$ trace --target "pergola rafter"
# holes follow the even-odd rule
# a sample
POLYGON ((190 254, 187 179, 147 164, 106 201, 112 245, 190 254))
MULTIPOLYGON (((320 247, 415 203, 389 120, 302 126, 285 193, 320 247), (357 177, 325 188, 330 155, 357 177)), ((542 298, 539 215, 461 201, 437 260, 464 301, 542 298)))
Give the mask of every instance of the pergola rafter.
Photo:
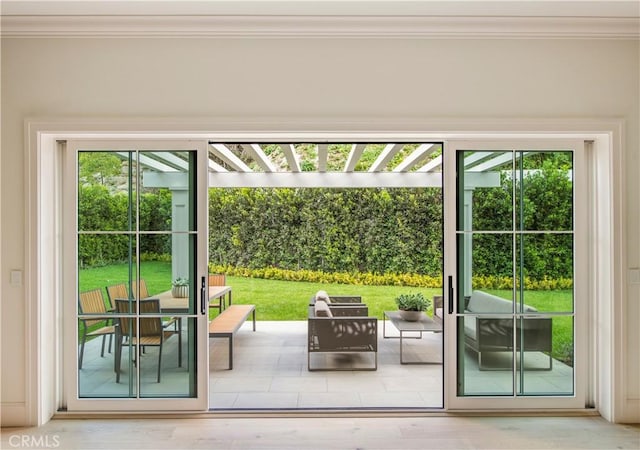
MULTIPOLYGON (((152 158, 146 154, 151 152, 146 152, 139 155, 138 163, 144 168, 152 169, 159 172, 176 172, 177 170, 175 167, 158 159, 152 158)), ((116 154, 124 160, 129 160, 129 152, 116 152, 116 154)))
POLYGON ((496 155, 490 152, 485 152, 477 151, 472 154, 464 159, 465 168, 470 167, 475 164, 477 164, 484 160, 496 155))
POLYGON ((296 152, 293 144, 279 144, 285 156, 291 171, 292 172, 301 172, 300 166, 296 152))
POLYGON ((385 148, 372 165, 369 169, 369 172, 378 172, 382 170, 391 160, 403 147, 403 144, 387 144, 385 148))
POLYGON ((208 163, 210 172, 216 172, 225 173, 229 171, 226 168, 221 165, 210 159, 209 159, 208 163))
POLYGON ((225 145, 215 143, 210 145, 211 152, 230 166, 234 169, 241 172, 252 172, 251 168, 250 168, 225 145))
POLYGON ((271 161, 264 152, 259 144, 250 144, 243 147, 248 152, 249 152, 259 166, 266 172, 276 172, 277 170, 271 161))
POLYGON ((317 161, 318 159, 317 167, 319 172, 327 172, 328 150, 328 144, 319 144, 317 147, 317 161))
POLYGON ((145 158, 148 157, 155 160, 159 162, 170 166, 179 171, 186 171, 188 168, 188 162, 184 159, 179 157, 172 152, 145 152, 140 155, 145 158))
MULTIPOLYGON (((468 169, 466 169, 466 158, 465 161, 465 170, 476 172, 486 172, 497 168, 511 161, 515 158, 517 159, 519 157, 520 153, 515 154, 510 151, 494 157, 468 169)), ((522 154, 527 155, 528 151, 522 154)))
POLYGON ((395 168, 392 170, 395 172, 405 172, 411 169, 418 161, 434 151, 439 147, 435 144, 421 144, 403 161, 395 168))
POLYGON ((430 172, 434 170, 436 168, 441 166, 442 164, 442 155, 438 155, 438 156, 428 162, 422 166, 416 171, 420 172, 430 172))
POLYGON ((344 172, 353 172, 363 152, 366 147, 366 144, 353 144, 350 151, 347 161, 344 168, 344 172))
MULTIPOLYGON (((393 158, 409 144, 388 143, 367 171, 358 173, 382 173, 439 172, 442 164, 442 155, 440 154, 427 160, 425 164, 416 168, 419 162, 442 148, 438 143, 422 143, 408 155, 392 170, 385 169, 393 158)), ((261 144, 242 144, 243 151, 261 167, 265 173, 296 173, 301 172, 299 157, 293 144, 277 144, 282 150, 291 170, 280 170, 264 151, 261 144)), ((139 153, 138 162, 144 168, 159 172, 183 172, 188 170, 188 161, 175 152, 144 151, 139 153)), ((213 173, 264 173, 252 169, 225 144, 210 142, 210 153, 232 169, 229 169, 218 163, 213 158, 209 158, 209 171, 213 173)), ((483 151, 471 153, 463 159, 466 172, 485 173, 498 170, 519 155, 510 151, 499 153, 483 151)), ((330 144, 322 143, 315 147, 317 154, 317 169, 314 173, 338 173, 354 172, 368 144, 362 143, 352 144, 347 160, 342 170, 331 171, 328 166, 330 144)), ((127 152, 116 152, 123 159, 129 158, 127 152)))

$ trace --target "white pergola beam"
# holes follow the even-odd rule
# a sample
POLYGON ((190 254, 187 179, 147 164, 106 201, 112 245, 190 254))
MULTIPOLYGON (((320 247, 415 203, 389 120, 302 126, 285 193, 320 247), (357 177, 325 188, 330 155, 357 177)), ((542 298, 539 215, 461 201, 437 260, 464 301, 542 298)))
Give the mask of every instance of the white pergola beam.
POLYGON ((189 185, 189 175, 185 172, 164 172, 146 171, 143 180, 143 186, 151 188, 166 188, 174 190, 178 190, 187 189, 189 185))
POLYGON ((408 187, 435 187, 440 188, 442 184, 442 173, 425 173, 407 172, 403 173, 385 172, 353 172, 346 176, 341 172, 294 172, 256 173, 228 172, 226 173, 209 173, 209 187, 224 187, 231 188, 244 187, 255 188, 259 187, 274 188, 290 187, 313 188, 366 188, 387 187, 391 188, 408 187))
POLYGON ((226 146, 222 144, 211 144, 212 153, 213 153, 236 170, 242 172, 252 172, 252 170, 226 146))
POLYGON ((327 172, 328 150, 328 144, 319 144, 317 147, 317 152, 318 162, 317 166, 319 172, 327 172))
POLYGON ((259 144, 251 144, 249 145, 245 145, 244 147, 252 156, 256 162, 261 168, 267 172, 276 172, 277 170, 260 146, 259 144))
POLYGON ((436 144, 421 144, 403 161, 392 171, 395 172, 405 172, 415 165, 416 161, 420 160, 420 159, 436 150, 438 148, 436 144))
POLYGON ((289 166, 292 172, 301 172, 300 166, 294 146, 291 144, 279 144, 287 160, 289 166))
POLYGON ((501 181, 500 172, 465 172, 464 177, 464 188, 474 190, 477 188, 484 188, 501 187, 501 181))
POLYGON ((347 172, 353 172, 363 152, 366 147, 366 144, 353 144, 345 166, 344 171, 347 172))
POLYGON ((381 171, 396 154, 400 151, 404 144, 388 144, 384 149, 370 168, 368 172, 377 172, 381 171))

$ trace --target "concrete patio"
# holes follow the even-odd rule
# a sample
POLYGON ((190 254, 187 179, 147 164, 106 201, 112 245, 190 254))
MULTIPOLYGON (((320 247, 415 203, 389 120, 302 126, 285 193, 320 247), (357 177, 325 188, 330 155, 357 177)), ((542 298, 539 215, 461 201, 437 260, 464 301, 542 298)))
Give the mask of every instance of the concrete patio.
MULTIPOLYGON (((438 409, 443 407, 443 345, 441 333, 424 333, 422 339, 404 339, 404 358, 411 361, 424 361, 432 364, 400 365, 399 339, 383 339, 381 322, 378 331, 378 367, 377 371, 337 370, 311 372, 307 371, 307 321, 258 321, 256 331, 247 323, 237 332, 234 342, 234 369, 228 370, 228 343, 226 339, 209 339, 209 406, 211 410, 372 409, 388 408, 395 409, 438 409)), ((91 398, 93 392, 123 396, 127 393, 126 357, 123 358, 123 373, 120 384, 116 384, 113 369, 113 354, 106 353, 104 358, 100 357, 100 338, 87 343, 83 368, 80 376, 83 392, 91 398)), ((167 342, 163 351, 161 384, 155 381, 157 350, 150 348, 142 358, 142 390, 146 393, 186 395, 180 392, 188 374, 185 363, 181 368, 176 365, 177 339, 173 338, 167 342)), ((478 371, 476 354, 468 353, 465 357, 465 384, 468 394, 487 395, 508 390, 514 381, 509 370, 478 371)), ((527 392, 548 393, 571 391, 573 381, 572 368, 554 360, 552 371, 526 370, 523 376, 527 392)), ((356 369, 372 366, 373 360, 370 354, 348 354, 326 355, 314 354, 313 365, 336 369, 356 369)), ((548 357, 542 354, 527 354, 527 365, 534 368, 548 364, 548 357)), ((494 356, 496 365, 509 360, 509 353, 494 356)), ((394 336, 395 328, 387 321, 386 334, 394 336)), ((187 340, 183 338, 183 352, 186 356, 187 340)))
MULTIPOLYGON (((237 334, 234 353, 234 367, 232 371, 227 370, 227 342, 221 339, 210 340, 210 407, 214 409, 241 408, 254 409, 271 408, 442 408, 442 364, 410 365, 401 365, 399 361, 399 341, 395 339, 383 339, 381 323, 379 328, 378 371, 337 370, 333 371, 311 372, 307 371, 307 325, 305 321, 274 322, 259 320, 256 333, 252 332, 248 323, 237 334)), ((408 339, 404 341, 406 359, 442 363, 442 334, 425 333, 422 340, 408 339)), ((339 369, 350 369, 372 367, 372 358, 369 354, 329 355, 314 354, 313 365, 339 369)))

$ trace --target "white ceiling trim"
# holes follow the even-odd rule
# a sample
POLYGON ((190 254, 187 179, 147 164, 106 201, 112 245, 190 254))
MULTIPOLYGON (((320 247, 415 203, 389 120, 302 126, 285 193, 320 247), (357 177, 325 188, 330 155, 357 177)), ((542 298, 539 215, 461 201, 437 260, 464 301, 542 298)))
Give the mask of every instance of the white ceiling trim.
POLYGON ((9 15, 200 15, 289 15, 344 16, 452 16, 567 17, 622 17, 639 16, 640 6, 636 0, 112 0, 108 1, 90 0, 2 0, 2 14, 9 15))
POLYGON ((263 38, 300 37, 317 38, 327 37, 376 38, 418 38, 440 37, 463 38, 590 38, 619 39, 640 38, 640 17, 539 17, 397 16, 11 16, 3 15, 1 26, 1 37, 208 37, 263 38))

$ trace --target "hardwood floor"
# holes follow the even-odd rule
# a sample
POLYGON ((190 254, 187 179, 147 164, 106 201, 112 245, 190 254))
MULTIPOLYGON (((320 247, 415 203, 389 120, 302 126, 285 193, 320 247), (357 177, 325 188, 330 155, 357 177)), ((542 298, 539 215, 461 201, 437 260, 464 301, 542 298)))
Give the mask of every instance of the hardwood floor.
POLYGON ((6 428, 2 430, 1 449, 17 448, 28 449, 57 448, 66 450, 81 449, 214 449, 218 450, 245 449, 323 449, 547 449, 640 449, 640 428, 636 426, 611 424, 597 416, 565 417, 458 417, 449 416, 366 418, 362 417, 252 418, 233 418, 209 414, 206 418, 172 418, 56 419, 38 428, 6 428))
MULTIPOLYGON (((293 324, 289 328, 279 324, 259 323, 258 332, 239 333, 234 371, 226 370, 226 342, 211 343, 211 384, 213 413, 153 416, 137 415, 85 415, 81 413, 62 413, 40 428, 6 428, 2 430, 0 448, 43 449, 47 448, 72 449, 213 449, 217 450, 252 449, 296 450, 325 449, 596 449, 640 449, 640 426, 611 424, 590 411, 559 417, 542 414, 502 417, 447 414, 439 411, 419 413, 373 413, 364 409, 337 413, 301 411, 264 413, 260 416, 238 409, 244 406, 277 408, 289 396, 295 396, 295 407, 322 407, 326 398, 303 396, 296 378, 312 377, 315 383, 322 383, 332 406, 365 406, 344 394, 345 387, 370 401, 374 394, 394 394, 385 400, 384 406, 407 406, 412 404, 397 404, 399 395, 411 387, 423 372, 435 379, 433 404, 428 404, 423 392, 410 393, 423 406, 441 406, 441 365, 400 366, 397 340, 380 341, 380 369, 375 373, 347 372, 310 373, 306 370, 304 333, 293 324), (287 389, 271 380, 263 392, 258 387, 258 380, 265 377, 286 379, 287 389), (242 392, 234 390, 233 380, 243 379, 242 392), (394 383, 385 382, 385 371, 392 371, 394 383), (256 403, 272 393, 265 405, 256 403), (403 376, 410 376, 413 382, 409 383, 403 376), (400 370, 412 371, 405 375, 400 370), (247 386, 253 386, 247 394, 247 386)), ((421 351, 414 356, 436 358, 441 347, 437 336, 430 335, 407 345, 418 345, 421 351), (432 354, 424 351, 431 346, 437 350, 432 354)), ((113 379, 112 357, 100 358, 98 348, 87 354, 85 371, 89 373, 93 364, 113 379)), ((168 368, 176 364, 167 352, 168 368)), ((499 372, 475 375, 495 378, 499 372)), ((554 365, 554 370, 559 370, 562 365, 554 365)))

